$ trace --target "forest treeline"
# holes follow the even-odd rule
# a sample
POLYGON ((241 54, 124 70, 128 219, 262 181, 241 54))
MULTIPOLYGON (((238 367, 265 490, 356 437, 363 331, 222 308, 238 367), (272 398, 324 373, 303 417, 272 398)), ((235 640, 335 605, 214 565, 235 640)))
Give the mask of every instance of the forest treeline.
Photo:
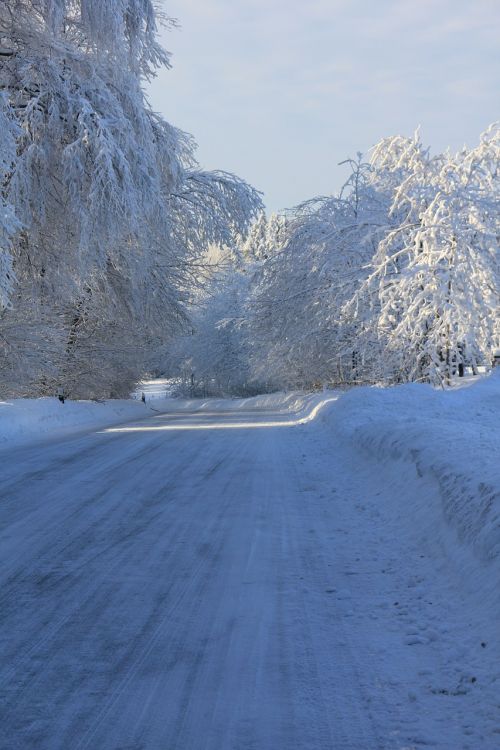
POLYGON ((314 198, 283 214, 260 218, 233 253, 228 268, 215 279, 213 289, 195 306, 193 334, 179 342, 174 360, 182 363, 181 377, 186 383, 190 377, 199 393, 246 393, 279 388, 305 388, 324 385, 418 381, 444 385, 455 375, 490 367, 500 344, 499 248, 500 234, 500 126, 494 123, 481 135, 477 147, 434 155, 422 144, 418 131, 412 138, 389 137, 376 144, 367 163, 359 156, 346 161, 351 173, 339 196, 314 198))
POLYGON ((149 0, 0 0, 0 396, 64 395, 75 398, 124 397, 145 374, 164 374, 184 382, 192 393, 242 394, 285 387, 313 387, 321 384, 423 381, 443 384, 457 372, 490 365, 499 344, 499 185, 500 129, 497 123, 485 131, 474 148, 433 156, 417 135, 382 139, 365 163, 361 156, 346 161, 351 174, 338 196, 319 196, 279 215, 264 216, 260 194, 243 180, 227 172, 204 172, 196 162, 194 139, 159 116, 148 103, 144 86, 171 58, 159 43, 158 25, 173 23, 149 0))

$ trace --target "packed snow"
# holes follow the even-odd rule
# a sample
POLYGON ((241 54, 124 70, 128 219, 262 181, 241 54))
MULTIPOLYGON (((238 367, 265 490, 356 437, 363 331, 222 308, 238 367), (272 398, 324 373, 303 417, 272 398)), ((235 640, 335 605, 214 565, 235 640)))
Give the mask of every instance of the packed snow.
POLYGON ((496 750, 499 746, 500 634, 498 630, 500 554, 500 480, 498 469, 500 377, 495 374, 467 388, 440 392, 422 384, 310 394, 274 394, 248 399, 153 400, 99 404, 28 400, 1 403, 0 431, 4 442, 1 469, 2 628, 0 670, 0 701, 5 748, 185 748, 219 750, 234 748, 318 750, 416 750, 422 746, 445 750, 496 750))

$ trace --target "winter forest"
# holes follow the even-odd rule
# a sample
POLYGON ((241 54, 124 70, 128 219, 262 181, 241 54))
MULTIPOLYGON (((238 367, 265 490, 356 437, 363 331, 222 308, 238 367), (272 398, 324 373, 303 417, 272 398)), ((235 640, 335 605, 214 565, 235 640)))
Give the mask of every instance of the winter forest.
POLYGON ((491 0, 313 0, 309 2, 206 0, 0 0, 0 750, 500 750, 500 125, 498 107, 500 4, 491 0))
POLYGON ((203 171, 197 163, 195 139, 154 112, 144 91, 147 83, 171 58, 158 42, 158 26, 172 23, 151 0, 0 0, 0 396, 66 396, 72 398, 123 398, 146 375, 175 378, 181 387, 199 395, 244 395, 286 388, 314 388, 322 385, 418 382, 445 385, 454 375, 490 366, 499 344, 500 124, 487 126, 473 149, 433 154, 419 135, 386 137, 367 154, 344 160, 351 174, 338 195, 314 197, 294 208, 266 217, 258 190, 231 173, 203 171))

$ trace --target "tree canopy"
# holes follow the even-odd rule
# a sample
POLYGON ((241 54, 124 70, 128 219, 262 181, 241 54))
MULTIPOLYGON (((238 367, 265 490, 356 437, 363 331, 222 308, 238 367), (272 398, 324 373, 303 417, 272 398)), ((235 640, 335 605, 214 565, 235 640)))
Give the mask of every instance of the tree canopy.
POLYGON ((196 163, 194 138, 163 120, 148 104, 142 87, 160 66, 170 65, 170 55, 158 44, 157 23, 172 23, 148 0, 2 0, 0 20, 0 182, 1 186, 0 261, 0 386, 7 393, 42 395, 62 390, 73 396, 124 395, 147 367, 149 362, 187 320, 185 304, 198 277, 197 265, 210 242, 230 243, 237 234, 245 232, 261 207, 260 195, 242 180, 228 173, 201 171, 196 163))

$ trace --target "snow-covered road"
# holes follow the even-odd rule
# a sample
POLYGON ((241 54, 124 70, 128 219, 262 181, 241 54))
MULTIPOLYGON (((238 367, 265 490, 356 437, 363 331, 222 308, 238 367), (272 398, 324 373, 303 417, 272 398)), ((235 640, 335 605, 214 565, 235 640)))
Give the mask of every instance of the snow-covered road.
MULTIPOLYGON (((488 691, 474 697, 478 681, 469 664, 481 665, 454 643, 459 634, 472 639, 470 615, 463 616, 463 601, 442 598, 444 571, 429 576, 427 552, 401 534, 382 508, 389 481, 343 440, 326 440, 321 417, 301 424, 292 414, 267 408, 224 412, 220 405, 212 411, 164 414, 123 426, 44 445, 2 455, 0 515, 1 532, 0 747, 4 750, 363 750, 428 747, 446 750, 499 748, 500 744, 488 691)), ((484 635, 477 633, 477 660, 490 658, 484 635)))

